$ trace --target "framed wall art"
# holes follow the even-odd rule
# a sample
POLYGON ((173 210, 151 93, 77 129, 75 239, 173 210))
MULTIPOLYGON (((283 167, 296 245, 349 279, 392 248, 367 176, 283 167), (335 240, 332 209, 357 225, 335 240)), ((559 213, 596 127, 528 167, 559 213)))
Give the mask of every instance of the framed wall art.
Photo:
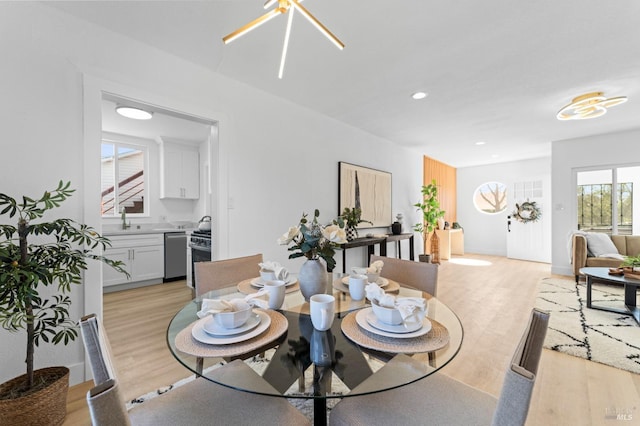
POLYGON ((339 214, 341 214, 345 207, 354 208, 358 207, 362 210, 361 219, 373 222, 372 226, 366 223, 360 224, 364 227, 388 227, 392 224, 391 183, 391 173, 339 161, 339 214))

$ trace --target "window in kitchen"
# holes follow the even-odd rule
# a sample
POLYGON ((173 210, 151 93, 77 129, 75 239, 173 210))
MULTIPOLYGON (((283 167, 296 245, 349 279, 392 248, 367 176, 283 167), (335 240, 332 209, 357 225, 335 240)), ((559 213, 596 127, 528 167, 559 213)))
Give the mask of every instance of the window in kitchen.
POLYGON ((118 216, 122 213, 123 208, 127 215, 143 215, 148 213, 148 207, 146 201, 147 187, 145 183, 145 172, 147 161, 147 150, 145 146, 103 140, 101 147, 101 213, 103 217, 118 216))

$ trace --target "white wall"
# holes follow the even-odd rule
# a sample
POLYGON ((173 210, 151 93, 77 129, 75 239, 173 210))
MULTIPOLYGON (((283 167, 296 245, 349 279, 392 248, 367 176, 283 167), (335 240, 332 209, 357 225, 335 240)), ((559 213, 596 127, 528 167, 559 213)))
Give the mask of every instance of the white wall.
POLYGON ((570 260, 567 245, 570 232, 577 228, 576 205, 576 185, 574 169, 601 166, 622 166, 636 164, 640 158, 640 129, 630 131, 552 142, 552 199, 553 211, 552 234, 552 272, 557 274, 572 275, 570 260))
MULTIPOLYGON (((157 104, 166 107, 177 105, 181 111, 203 110, 220 112, 220 143, 222 175, 213 178, 224 185, 215 188, 221 209, 231 208, 217 223, 219 252, 227 257, 263 252, 266 259, 281 261, 294 271, 303 263, 300 259, 288 261, 286 248, 276 245, 276 238, 297 221, 303 211, 321 210, 321 219, 328 221, 337 214, 338 162, 343 161, 393 172, 393 214, 403 212, 407 224, 416 222, 418 217, 411 206, 420 194, 422 174, 422 155, 396 146, 388 142, 141 44, 77 20, 43 4, 32 2, 2 2, 0 6, 0 49, 3 53, 3 65, 0 69, 0 127, 4 130, 1 145, 0 191, 15 195, 38 195, 62 179, 71 181, 77 192, 58 214, 80 221, 99 197, 99 149, 95 147, 95 162, 84 142, 85 127, 97 118, 83 115, 83 76, 107 80, 153 95, 157 104)), ((83 367, 84 351, 79 341, 68 346, 38 348, 35 366, 66 365, 72 368, 72 384, 84 380, 83 367)), ((23 373, 25 336, 0 330, 0 382, 23 373)), ((99 283, 92 280, 74 290, 71 317, 78 318, 82 315, 84 294, 99 294, 99 283)), ((88 113, 100 114, 99 96, 84 93, 85 98, 94 99, 88 113)), ((356 249, 349 252, 350 261, 359 262, 363 257, 356 249)), ((94 136, 99 144, 99 131, 86 133, 94 136)))
POLYGON ((535 177, 545 177, 549 178, 551 169, 550 158, 537 159, 495 164, 484 166, 461 168, 457 169, 457 220, 464 229, 465 252, 492 255, 506 256, 507 252, 507 216, 513 212, 515 206, 509 205, 502 213, 491 215, 479 212, 475 207, 473 201, 473 195, 478 186, 484 183, 493 181, 505 184, 509 192, 513 187, 513 183, 535 177))

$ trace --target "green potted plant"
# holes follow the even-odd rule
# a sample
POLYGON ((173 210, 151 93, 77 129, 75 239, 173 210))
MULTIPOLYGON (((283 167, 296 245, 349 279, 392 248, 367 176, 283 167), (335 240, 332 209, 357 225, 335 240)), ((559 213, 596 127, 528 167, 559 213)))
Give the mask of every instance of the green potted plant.
POLYGON ((358 232, 357 227, 360 223, 368 223, 372 225, 374 224, 370 221, 361 219, 361 215, 362 213, 361 208, 355 207, 353 208, 345 207, 342 213, 339 217, 344 221, 346 233, 347 233, 347 240, 351 241, 359 236, 358 232))
POLYGON ((68 386, 69 370, 65 367, 53 367, 34 370, 34 349, 42 343, 67 344, 78 336, 76 322, 70 318, 69 311, 71 300, 69 296, 72 286, 82 284, 82 271, 87 269, 87 258, 101 261, 123 273, 122 262, 112 261, 91 251, 97 248, 110 246, 109 240, 99 234, 91 227, 64 218, 47 221, 39 221, 50 210, 56 208, 74 192, 68 183, 60 181, 57 188, 36 199, 25 196, 19 201, 4 193, 0 193, 0 215, 17 221, 16 225, 0 224, 0 326, 11 332, 26 331, 26 373, 0 385, 0 424, 62 424, 66 415, 66 397, 68 386))
POLYGON ((422 194, 422 200, 414 205, 422 214, 423 221, 414 225, 414 231, 419 232, 423 234, 424 249, 425 255, 420 255, 421 261, 439 263, 439 258, 437 255, 439 251, 439 243, 438 238, 435 232, 438 226, 438 220, 444 217, 445 211, 441 210, 438 198, 438 189, 435 179, 430 184, 422 186, 421 192, 422 194), (431 237, 431 255, 426 254, 427 242, 431 233, 433 233, 431 237))
POLYGON ((624 260, 621 264, 620 267, 630 272, 637 271, 640 269, 640 255, 636 256, 625 256, 624 260))

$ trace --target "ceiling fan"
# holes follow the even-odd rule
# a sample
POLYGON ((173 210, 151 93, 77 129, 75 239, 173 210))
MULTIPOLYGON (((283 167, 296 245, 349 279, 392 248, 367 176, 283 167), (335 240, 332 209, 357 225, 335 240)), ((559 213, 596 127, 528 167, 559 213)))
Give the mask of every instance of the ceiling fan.
POLYGON ((276 17, 288 13, 288 18, 278 77, 281 79, 283 75, 286 56, 294 12, 296 10, 300 13, 334 44, 341 50, 346 46, 301 4, 301 0, 266 0, 263 8, 267 9, 277 3, 277 7, 256 19, 243 26, 222 38, 223 42, 227 44, 276 17))

